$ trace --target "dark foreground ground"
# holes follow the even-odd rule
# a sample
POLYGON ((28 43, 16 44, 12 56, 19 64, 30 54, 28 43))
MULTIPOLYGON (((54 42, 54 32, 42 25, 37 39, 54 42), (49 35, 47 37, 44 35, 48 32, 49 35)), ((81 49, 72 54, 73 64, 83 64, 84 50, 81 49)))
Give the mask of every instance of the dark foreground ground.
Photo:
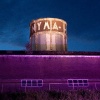
POLYGON ((77 51, 23 51, 25 50, 21 51, 17 51, 5 50, 0 50, 0 55, 91 55, 91 56, 95 55, 99 56, 100 54, 100 52, 91 52, 77 51))
POLYGON ((18 91, 14 92, 0 93, 0 100, 100 100, 100 90, 85 90, 79 89, 81 90, 74 90, 62 91, 64 90, 60 91, 59 90, 57 91, 40 91, 28 92, 24 93, 26 92, 16 92, 18 91))

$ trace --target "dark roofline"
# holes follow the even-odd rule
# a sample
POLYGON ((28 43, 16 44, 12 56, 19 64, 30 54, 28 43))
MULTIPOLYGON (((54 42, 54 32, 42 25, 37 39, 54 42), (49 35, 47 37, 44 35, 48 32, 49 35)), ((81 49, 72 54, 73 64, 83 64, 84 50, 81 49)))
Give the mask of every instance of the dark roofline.
POLYGON ((13 51, 9 50, 5 51, 7 50, 2 50, 1 52, 0 50, 0 55, 95 55, 100 56, 100 52, 86 52, 78 51, 80 52, 76 51, 67 51, 69 52, 65 51, 13 51))

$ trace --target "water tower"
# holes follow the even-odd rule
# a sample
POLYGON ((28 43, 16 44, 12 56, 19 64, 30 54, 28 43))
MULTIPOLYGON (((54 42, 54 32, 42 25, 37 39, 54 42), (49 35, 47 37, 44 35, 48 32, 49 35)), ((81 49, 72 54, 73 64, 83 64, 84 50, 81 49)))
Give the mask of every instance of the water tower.
POLYGON ((33 20, 32 21, 30 24, 30 46, 32 51, 66 51, 67 49, 67 34, 66 30, 67 24, 64 20, 56 18, 39 18, 41 19, 33 20))

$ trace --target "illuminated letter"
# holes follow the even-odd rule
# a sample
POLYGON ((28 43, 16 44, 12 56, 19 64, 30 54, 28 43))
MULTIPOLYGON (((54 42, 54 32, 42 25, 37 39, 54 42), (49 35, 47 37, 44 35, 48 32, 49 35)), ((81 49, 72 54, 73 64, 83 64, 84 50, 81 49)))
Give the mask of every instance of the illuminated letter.
POLYGON ((45 22, 44 27, 45 30, 47 26, 48 29, 50 29, 50 27, 48 23, 49 22, 45 22))
POLYGON ((36 24, 38 25, 38 30, 40 30, 40 28, 41 22, 40 22, 36 24))
POLYGON ((57 29, 58 31, 58 28, 56 22, 55 22, 53 26, 53 29, 57 29))
POLYGON ((32 32, 35 31, 36 33, 36 25, 34 23, 34 27, 32 24, 32 32))

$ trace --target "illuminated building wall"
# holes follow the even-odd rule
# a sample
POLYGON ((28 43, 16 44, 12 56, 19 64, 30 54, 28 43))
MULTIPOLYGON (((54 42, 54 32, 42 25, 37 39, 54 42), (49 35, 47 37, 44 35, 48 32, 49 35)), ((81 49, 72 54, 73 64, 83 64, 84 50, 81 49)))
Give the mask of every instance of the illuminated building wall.
POLYGON ((40 18, 42 19, 33 20, 30 24, 30 40, 31 50, 40 51, 66 51, 67 47, 66 46, 67 41, 66 40, 67 35, 66 30, 67 23, 63 20, 55 18, 40 18))
POLYGON ((64 89, 64 90, 76 88, 85 88, 96 89, 100 89, 100 52, 99 55, 80 55, 78 52, 78 55, 29 55, 25 54, 21 55, 18 54, 16 55, 12 53, 13 54, 0 55, 0 91, 4 92, 5 91, 14 91, 18 90, 19 91, 23 91, 43 90, 64 89))

